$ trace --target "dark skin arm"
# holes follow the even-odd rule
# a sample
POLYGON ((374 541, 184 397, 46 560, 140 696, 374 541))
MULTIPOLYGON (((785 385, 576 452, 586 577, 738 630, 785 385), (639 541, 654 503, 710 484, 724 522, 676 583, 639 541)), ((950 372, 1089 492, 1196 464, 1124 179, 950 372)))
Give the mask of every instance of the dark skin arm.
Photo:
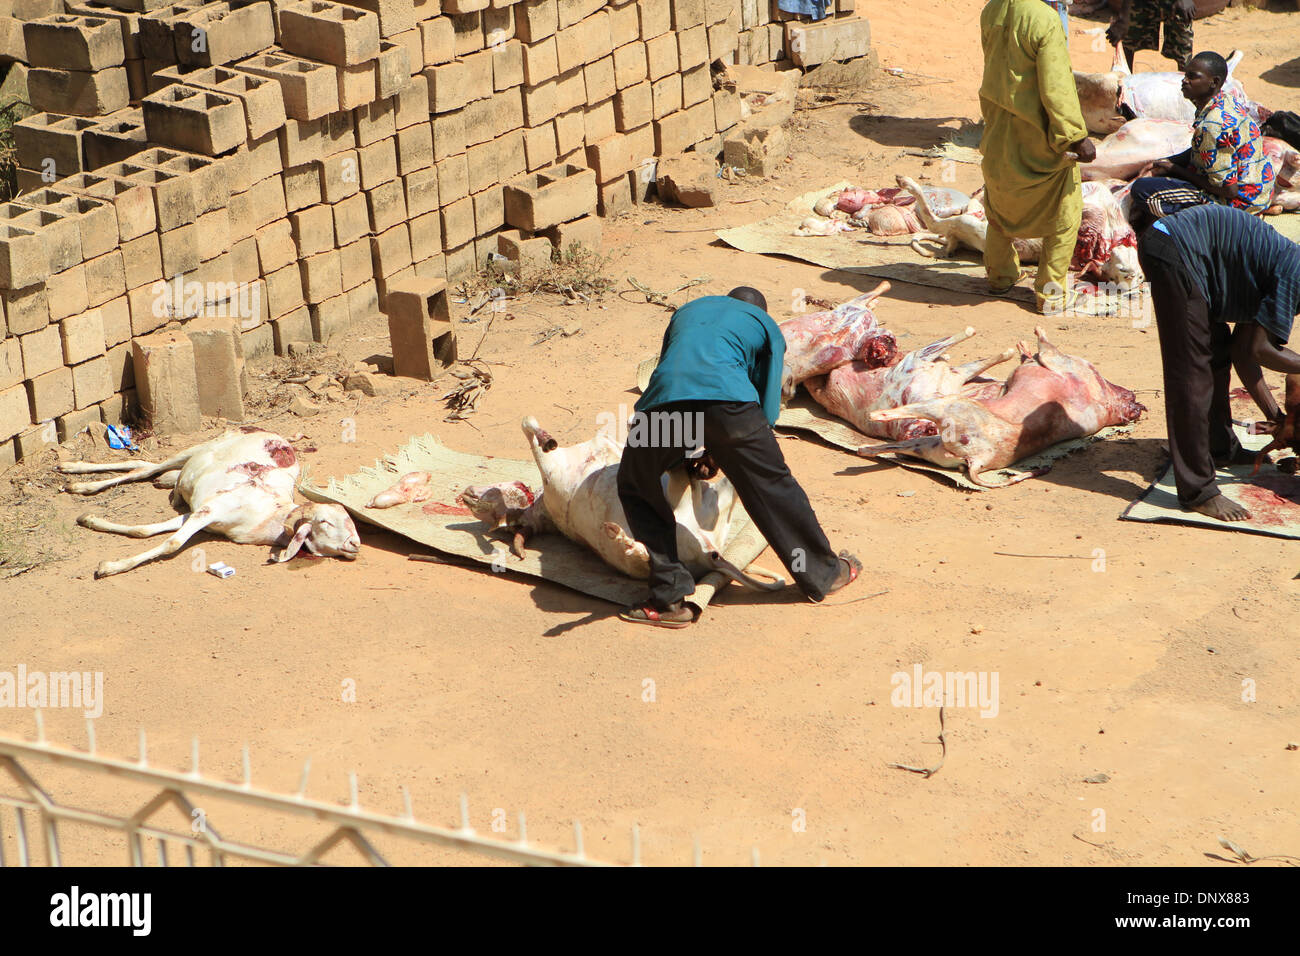
MULTIPOLYGON (((1126 34, 1130 23, 1132 0, 1125 0, 1106 33, 1107 39, 1112 45, 1121 41, 1126 34)), ((1130 68, 1131 64, 1131 53, 1130 55, 1130 68)))
POLYGON ((1235 186, 1226 184, 1214 185, 1201 173, 1188 167, 1175 164, 1168 160, 1160 160, 1151 165, 1151 174, 1157 176, 1169 176, 1183 180, 1215 197, 1231 201, 1239 198, 1239 192, 1235 186))
POLYGON ((1284 347, 1279 348, 1271 342, 1265 329, 1256 323, 1241 322, 1237 325, 1233 332, 1231 344, 1232 363, 1243 385, 1269 421, 1275 424, 1281 422, 1284 416, 1264 382, 1263 369, 1290 374, 1300 373, 1300 355, 1284 347))

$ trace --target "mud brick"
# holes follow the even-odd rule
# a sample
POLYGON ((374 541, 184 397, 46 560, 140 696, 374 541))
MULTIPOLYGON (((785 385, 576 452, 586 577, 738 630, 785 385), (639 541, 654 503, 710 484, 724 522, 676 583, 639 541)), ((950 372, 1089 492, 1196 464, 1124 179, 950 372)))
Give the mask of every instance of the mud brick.
POLYGON ((516 36, 525 43, 533 43, 555 34, 558 27, 558 6, 556 0, 524 0, 514 7, 516 36))
POLYGON ((495 185, 472 195, 473 209, 476 236, 483 237, 503 227, 505 223, 504 214, 503 186, 495 185))
POLYGON ((125 293, 126 288, 122 255, 118 248, 106 254, 87 261, 84 267, 88 306, 92 308, 99 306, 125 293))
POLYGON ((430 108, 428 92, 428 81, 422 72, 410 77, 410 83, 397 94, 395 99, 394 118, 395 129, 400 130, 419 123, 426 123, 430 121, 430 108))
MULTIPOLYGON (((74 218, 57 213, 46 207, 30 207, 10 202, 0 207, 0 217, 11 230, 27 230, 39 239, 40 262, 50 270, 61 271, 79 264, 83 259, 79 224, 74 218)), ((38 250, 38 246, 30 246, 34 250, 38 250)), ((27 282, 16 282, 21 286, 27 282)))
POLYGON ((711 99, 703 103, 697 104, 683 111, 687 114, 687 129, 693 143, 700 144, 710 140, 713 144, 706 149, 702 145, 696 150, 716 155, 720 151, 722 143, 721 138, 716 135, 713 105, 711 99))
POLYGON ((400 179, 395 179, 363 194, 367 199, 371 231, 377 234, 406 219, 403 184, 400 179))
POLYGON ((233 97, 185 84, 173 84, 145 98, 142 104, 145 128, 150 141, 208 156, 214 156, 234 149, 247 140, 246 119, 242 103, 233 97))
POLYGON ((339 250, 340 261, 341 283, 345 290, 350 290, 372 277, 373 268, 368 238, 361 238, 351 243, 341 246, 339 250))
MULTIPOLYGON (((762 0, 739 0, 740 18, 741 28, 748 30, 766 21, 760 20, 760 10, 765 9, 766 5, 762 0)), ((734 7, 732 0, 706 0, 705 8, 706 20, 710 24, 720 22, 726 19, 734 7)))
POLYGON ((357 150, 346 150, 312 164, 318 175, 318 192, 321 200, 331 203, 336 203, 358 192, 360 188, 359 159, 357 150))
POLYGON ((558 112, 557 81, 551 80, 536 86, 525 86, 523 90, 524 110, 526 125, 530 127, 537 127, 554 118, 558 112))
POLYGON ((870 50, 871 35, 869 21, 863 17, 829 19, 816 23, 789 21, 785 29, 785 47, 796 65, 803 67, 814 66, 830 60, 840 61, 867 55, 870 50))
POLYGON ((29 379, 25 382, 31 422, 46 422, 74 410, 74 398, 71 371, 65 367, 60 367, 29 379))
POLYGON ((495 94, 492 101, 496 118, 496 130, 498 136, 521 129, 525 126, 522 92, 521 88, 512 88, 495 94))
POLYGON ((377 98, 384 99, 399 94, 409 86, 413 77, 419 74, 424 65, 421 56, 421 44, 419 31, 414 29, 389 40, 381 40, 379 54, 374 61, 375 86, 377 98))
POLYGON ((514 5, 519 0, 492 0, 490 7, 482 12, 482 28, 488 48, 504 42, 516 36, 516 29, 514 5))
POLYGON ((0 289, 0 300, 7 318, 9 335, 17 335, 39 330, 49 323, 49 313, 46 290, 44 281, 40 281, 18 289, 0 289))
POLYGON ((461 155, 449 158, 437 164, 439 197, 442 205, 457 201, 466 197, 469 192, 469 174, 466 156, 461 155))
POLYGON ((190 321, 184 327, 184 332, 189 339, 194 353, 196 384, 201 415, 233 421, 243 421, 245 414, 243 395, 243 380, 245 376, 245 359, 238 317, 208 317, 204 316, 190 321))
POLYGON ((287 215, 287 211, 281 178, 272 176, 256 184, 242 195, 249 197, 249 207, 253 214, 253 222, 259 227, 287 215))
POLYGON ((634 41, 614 50, 615 84, 620 90, 644 81, 648 78, 648 63, 645 43, 634 41))
POLYGON ((466 196, 449 203, 444 199, 440 212, 442 241, 444 250, 462 245, 474 238, 474 217, 472 200, 466 196))
POLYGON ((471 72, 464 60, 454 60, 427 68, 423 73, 428 83, 430 103, 433 112, 442 113, 461 108, 469 101, 471 94, 471 72))
POLYGON ((321 180, 317 163, 310 163, 285 169, 283 175, 287 210, 291 212, 318 203, 322 201, 321 180))
POLYGON ((341 279, 341 264, 338 250, 331 247, 329 250, 299 260, 305 297, 308 303, 316 303, 341 294, 343 290, 341 279))
POLYGON ((197 268, 200 262, 197 228, 191 223, 160 233, 159 240, 164 277, 169 278, 189 272, 197 268))
POLYGON ((28 95, 31 106, 35 111, 86 116, 102 116, 126 107, 130 99, 126 70, 122 67, 114 67, 92 73, 88 72, 34 68, 27 72, 28 95))
POLYGON ((684 70, 707 64, 709 60, 708 35, 706 28, 701 25, 676 33, 678 51, 679 69, 684 70))
POLYGON ((227 207, 231 193, 244 192, 254 183, 250 177, 251 157, 246 145, 241 144, 238 148, 220 157, 208 157, 187 153, 178 153, 160 166, 167 171, 191 177, 198 215, 227 207))
POLYGON ((613 98, 588 109, 584 116, 584 142, 589 145, 608 138, 614 136, 616 132, 616 125, 613 98))
POLYGON ((682 107, 682 84, 680 74, 672 74, 652 83, 652 113, 656 121, 665 120, 671 115, 680 111, 682 107))
MULTIPOLYGON (((116 215, 119 240, 125 242, 155 230, 157 222, 152 193, 147 187, 123 177, 110 174, 100 175, 83 174, 81 179, 67 179, 59 181, 61 187, 88 197, 101 199, 112 204, 116 215)), ((126 170, 120 165, 109 169, 126 170)))
POLYGON ((524 82, 530 87, 539 85, 558 76, 559 72, 556 37, 551 36, 537 42, 521 45, 521 57, 524 82))
POLYGON ((302 259, 334 248, 333 206, 321 204, 291 213, 289 217, 291 232, 298 258, 302 259))
POLYGON ((391 98, 384 100, 377 100, 365 106, 354 109, 352 113, 354 136, 354 146, 367 147, 394 136, 396 132, 396 102, 391 98))
POLYGON ((423 63, 429 66, 451 62, 455 56, 455 32, 450 17, 439 17, 417 24, 421 36, 422 58, 423 63))
POLYGON ((21 347, 18 336, 11 336, 0 340, 0 389, 6 389, 23 381, 24 375, 21 347))
POLYGON ((404 176, 433 165, 433 143, 432 126, 428 122, 407 127, 398 131, 396 138, 397 163, 400 174, 404 176))
POLYGON ((276 30, 271 3, 256 2, 239 6, 219 3, 197 6, 173 18, 171 22, 176 59, 183 64, 206 67, 231 63, 268 49, 276 43, 276 30))
POLYGON ((491 46, 487 52, 491 59, 493 89, 498 92, 520 85, 524 82, 524 45, 515 39, 510 39, 491 46))
POLYGON ((467 89, 467 102, 472 102, 476 100, 491 96, 494 90, 493 81, 493 55, 491 50, 485 49, 467 55, 458 61, 464 64, 468 72, 466 83, 467 89))
MULTIPOLYGON (((629 144, 629 149, 634 159, 642 167, 647 164, 654 165, 656 141, 654 131, 653 124, 648 124, 625 134, 629 144)), ((653 170, 648 175, 649 181, 653 182, 653 170)))
POLYGON ((585 18, 601 8, 604 4, 602 0, 558 0, 557 8, 559 28, 563 29, 580 22, 585 18))
POLYGON ((285 51, 299 56, 340 66, 362 64, 379 56, 379 23, 377 15, 369 11, 318 0, 307 0, 279 7, 279 44, 285 51))
MULTIPOLYGON (((124 56, 127 60, 138 59, 143 56, 139 41, 139 25, 140 13, 122 9, 117 9, 108 4, 96 2, 67 2, 66 7, 70 15, 111 20, 116 24, 120 31, 124 56)), ((51 13, 57 13, 60 7, 58 3, 50 3, 51 13)), ((131 6, 130 0, 119 0, 122 7, 131 6)), ((143 4, 137 4, 134 9, 138 11, 143 4)), ((161 2, 154 6, 163 6, 161 2)))
POLYGON ((313 341, 320 343, 327 343, 343 335, 350 325, 350 316, 347 296, 340 294, 321 302, 309 304, 308 308, 311 324, 313 341))
POLYGON ((376 315, 380 312, 375 280, 371 278, 348 292, 349 310, 353 322, 376 315))
POLYGON ((241 338, 246 358, 251 359, 267 356, 274 354, 274 342, 273 327, 267 321, 251 329, 245 327, 241 329, 241 338))
POLYGON ((715 115, 715 127, 720 132, 725 132, 740 122, 741 114, 740 97, 735 91, 717 90, 713 96, 715 115))
POLYGON ((275 354, 280 355, 288 355, 290 343, 309 343, 313 340, 309 309, 304 304, 283 315, 269 320, 273 335, 275 354))
POLYGON ((671 18, 671 26, 674 31, 681 32, 705 23, 705 0, 670 0, 671 18))
POLYGON ((376 90, 376 77, 373 60, 358 66, 340 66, 335 68, 337 74, 339 109, 348 110, 368 104, 375 100, 376 90))
POLYGON ((766 28, 768 32, 768 54, 771 61, 778 61, 788 58, 785 44, 785 34, 784 25, 777 23, 771 23, 766 28))
POLYGON ((410 265, 389 276, 377 276, 372 280, 375 285, 381 309, 383 308, 388 294, 394 285, 417 278, 414 265, 410 265))
MULTIPOLYGON (((707 28, 708 47, 710 60, 716 60, 726 63, 736 63, 739 36, 732 23, 727 22, 713 25, 707 28)), ((766 40, 765 32, 762 39, 766 40)), ((757 40, 754 47, 757 48, 757 40)))
POLYGON ((132 289, 163 278, 161 248, 158 233, 152 232, 122 244, 119 251, 122 257, 123 279, 126 288, 132 289))
POLYGON ((638 0, 636 5, 639 19, 639 37, 644 41, 663 35, 671 29, 672 23, 672 12, 669 0, 638 0))
POLYGON ((127 296, 132 338, 151 333, 165 324, 171 318, 170 305, 171 295, 169 286, 162 281, 156 281, 128 290, 127 296))
MULTIPOLYGON (((22 384, 11 383, 0 390, 0 437, 7 441, 30 426, 32 422, 28 393, 22 384)), ((8 365, 5 358, 7 350, 0 345, 0 375, 8 365)), ((17 371, 21 381, 21 366, 17 371)), ((3 345, 17 345, 11 341, 3 345)))
POLYGON ((524 269, 543 269, 551 263, 553 247, 550 241, 543 237, 530 238, 520 230, 507 230, 497 234, 497 252, 524 269))
MULTIPOLYGON (((107 399, 113 394, 109 364, 106 358, 101 355, 70 367, 74 396, 74 405, 77 410, 83 410, 107 399)), ((95 422, 100 421, 97 408, 94 417, 95 422)))
POLYGON ((602 239, 602 226, 600 218, 594 215, 588 215, 574 221, 551 227, 542 233, 562 254, 575 245, 582 245, 593 251, 600 251, 602 239))
POLYGON ((552 165, 558 156, 558 150, 553 123, 548 123, 544 125, 525 129, 524 134, 525 157, 528 169, 532 171, 552 165))
MULTIPOLYGON (((82 138, 83 155, 86 168, 94 170, 129 159, 147 147, 146 130, 143 121, 125 118, 114 120, 111 115, 85 131, 82 138)), ((125 110, 121 114, 139 114, 139 111, 125 110)))
POLYGON ((484 48, 485 41, 482 29, 481 10, 463 15, 449 14, 448 18, 452 22, 455 38, 455 56, 464 56, 484 48))
POLYGON ((371 232, 370 222, 366 197, 362 194, 358 193, 331 206, 333 229, 336 243, 340 246, 349 244, 371 232))
POLYGON ((680 66, 677 41, 677 35, 668 33, 645 42, 647 58, 647 75, 650 80, 655 81, 677 72, 680 66))
POLYGON ((591 170, 565 163, 534 173, 506 185, 504 197, 506 222, 517 228, 535 231, 580 217, 592 211, 595 206, 596 176, 591 170))
POLYGON ((289 313, 305 304, 301 281, 301 273, 296 261, 264 277, 269 315, 273 320, 289 313))
MULTIPOLYGON (((186 224, 193 223, 196 217, 196 205, 193 190, 193 180, 188 176, 170 172, 164 169, 136 166, 131 164, 120 164, 108 169, 124 171, 126 182, 146 188, 152 200, 158 229, 165 232, 186 224)), ((121 218, 119 209, 119 226, 121 218)))
POLYGON ((314 120, 339 110, 337 73, 333 66, 276 54, 262 54, 243 61, 239 64, 240 70, 277 81, 280 85, 287 117, 299 120, 314 120))
POLYGON ((501 183, 497 162, 499 148, 495 140, 469 148, 467 155, 468 187, 470 193, 481 191, 489 186, 501 183))
POLYGON ((23 118, 12 126, 17 162, 19 166, 43 172, 47 170, 60 177, 83 171, 84 167, 82 143, 85 131, 97 125, 93 119, 42 112, 23 118))
POLYGON ((582 46, 582 58, 584 63, 590 63, 609 55, 613 49, 608 14, 602 9, 587 17, 576 26, 579 31, 580 42, 582 46))
POLYGON ((623 89, 614 97, 613 104, 616 128, 620 132, 626 132, 640 127, 653 120, 653 108, 652 85, 647 81, 623 89))
POLYGON ((348 0, 347 6, 367 11, 376 15, 380 37, 390 37, 413 28, 417 25, 413 0, 348 0))
POLYGON ((440 162, 452 156, 463 154, 467 147, 467 137, 463 110, 442 114, 431 117, 433 132, 435 162, 440 162))
POLYGON ((630 152, 630 144, 626 137, 617 133, 612 136, 598 142, 586 146, 587 165, 595 172, 598 181, 604 183, 621 176, 634 166, 636 159, 630 152))
POLYGON ((441 251, 425 259, 415 262, 412 267, 416 278, 446 281, 446 261, 445 256, 441 251))
POLYGON ((682 98, 684 107, 690 107, 710 99, 713 91, 712 81, 709 67, 705 65, 681 73, 682 87, 682 98))
POLYGON ((104 335, 104 350, 108 351, 128 341, 131 336, 131 327, 128 300, 125 293, 102 304, 95 310, 99 313, 104 335))
POLYGON ((93 404, 87 408, 72 410, 56 417, 57 432, 60 442, 67 442, 89 427, 96 425, 100 422, 99 405, 93 404))
POLYGON ((393 180, 397 175, 397 154, 395 138, 389 137, 358 150, 358 165, 360 177, 360 185, 363 190, 370 190, 393 180))
MULTIPOLYGON (((585 104, 592 105, 612 97, 616 91, 615 80, 615 68, 613 56, 607 56, 585 66, 581 71, 583 78, 585 104)), ((578 104, 567 103, 568 108, 578 104)))
POLYGON ((125 58, 121 24, 108 18, 56 15, 23 23, 23 37, 26 47, 26 61, 30 66, 93 72, 121 65, 125 58))
POLYGON ((413 278, 390 283, 385 298, 384 307, 387 314, 395 375, 431 381, 439 371, 443 363, 435 355, 435 339, 443 339, 442 357, 455 361, 454 336, 445 281, 413 278))
POLYGON ((196 225, 198 236, 198 245, 200 261, 205 262, 216 258, 222 254, 228 252, 231 246, 231 229, 228 209, 224 207, 199 216, 196 225))
POLYGON ((410 243, 413 261, 421 261, 431 256, 441 254, 442 248, 441 215, 435 210, 417 217, 413 217, 409 222, 410 243))
POLYGON ((616 49, 623 45, 640 39, 638 10, 635 3, 627 3, 619 7, 610 6, 607 10, 610 19, 609 23, 612 43, 616 49))
POLYGON ((230 249, 231 271, 234 281, 241 283, 250 283, 260 276, 256 238, 251 236, 232 244, 230 249))
POLYGON ((500 183, 522 176, 528 170, 525 143, 525 130, 517 129, 499 136, 496 141, 497 151, 497 171, 500 183))
POLYGON ((656 144, 655 153, 660 156, 675 155, 684 151, 695 142, 693 124, 693 119, 686 110, 679 110, 653 122, 656 144))
POLYGON ((50 427, 50 423, 46 422, 16 435, 13 440, 17 459, 21 460, 33 456, 53 447, 57 442, 57 428, 50 427))
POLYGON ((412 264, 412 252, 409 233, 406 222, 400 222, 386 230, 370 237, 369 241, 375 278, 391 277, 412 264))
POLYGON ((493 99, 483 99, 470 103, 462 112, 465 129, 465 141, 467 147, 487 142, 493 139, 497 132, 497 115, 493 99))
POLYGON ((50 321, 56 321, 85 310, 88 304, 85 270, 83 265, 79 264, 73 267, 51 275, 45 280, 50 321))
POLYGON ((193 347, 187 335, 179 331, 165 331, 136 338, 132 344, 135 382, 142 415, 157 435, 197 432, 202 425, 193 347))
POLYGON ((176 64, 176 57, 172 18, 182 12, 178 4, 155 3, 151 5, 152 9, 143 11, 137 23, 140 54, 143 58, 164 64, 176 64))
POLYGON ((431 166, 403 177, 405 206, 409 217, 415 217, 437 209, 439 204, 438 173, 436 166, 431 166))
POLYGON ((31 379, 64 365, 60 324, 51 324, 40 330, 19 337, 19 342, 25 379, 31 379))

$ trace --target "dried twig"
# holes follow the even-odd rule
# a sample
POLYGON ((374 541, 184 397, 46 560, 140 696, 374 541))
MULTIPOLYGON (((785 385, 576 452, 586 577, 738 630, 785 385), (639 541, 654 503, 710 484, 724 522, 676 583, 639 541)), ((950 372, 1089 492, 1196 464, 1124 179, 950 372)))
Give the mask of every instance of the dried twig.
POLYGON ((1218 841, 1221 847, 1230 851, 1236 856, 1238 862, 1247 865, 1263 861, 1283 861, 1293 866, 1300 864, 1300 857, 1284 854, 1276 854, 1259 857, 1255 857, 1228 839, 1219 836, 1218 841))
POLYGON ((711 277, 706 275, 698 277, 689 281, 675 289, 665 292, 658 292, 637 281, 632 275, 628 277, 629 284, 638 292, 644 295, 647 303, 657 305, 675 311, 676 306, 669 302, 669 297, 694 286, 710 281, 711 277))
POLYGON ((815 607, 832 607, 845 605, 855 603, 872 599, 889 593, 888 589, 850 600, 830 603, 823 601, 813 605, 815 607))
POLYGON ((886 765, 890 768, 903 770, 919 774, 925 778, 931 777, 941 769, 946 759, 946 738, 944 709, 941 705, 939 709, 940 731, 938 738, 941 748, 941 754, 939 762, 931 768, 924 768, 892 763, 886 765))
MULTIPOLYGON (((1095 558, 1090 555, 1065 555, 1043 554, 1026 554, 995 551, 993 554, 999 556, 1007 556, 1021 558, 1073 559, 1076 560, 1092 560, 1095 558)), ((1113 556, 1108 555, 1108 560, 1113 556)))

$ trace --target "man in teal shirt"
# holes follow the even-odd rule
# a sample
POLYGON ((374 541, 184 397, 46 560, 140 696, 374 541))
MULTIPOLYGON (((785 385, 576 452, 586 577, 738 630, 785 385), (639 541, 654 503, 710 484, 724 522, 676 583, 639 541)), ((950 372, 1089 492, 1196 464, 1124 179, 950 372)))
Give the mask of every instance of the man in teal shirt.
POLYGON ((862 564, 847 552, 833 553, 805 494, 791 474, 771 428, 779 415, 785 339, 767 311, 765 299, 757 290, 741 286, 725 296, 706 296, 676 310, 664 335, 659 363, 635 409, 640 418, 666 413, 681 419, 677 429, 636 427, 645 423, 634 421, 618 472, 619 495, 632 533, 646 548, 650 558, 650 595, 646 604, 623 610, 622 620, 676 628, 688 626, 695 616, 685 599, 695 591, 695 579, 678 558, 675 519, 661 482, 665 472, 695 458, 691 468, 698 477, 711 477, 720 469, 732 483, 748 513, 803 592, 816 602, 856 579, 862 564), (648 434, 652 441, 637 440, 648 434))

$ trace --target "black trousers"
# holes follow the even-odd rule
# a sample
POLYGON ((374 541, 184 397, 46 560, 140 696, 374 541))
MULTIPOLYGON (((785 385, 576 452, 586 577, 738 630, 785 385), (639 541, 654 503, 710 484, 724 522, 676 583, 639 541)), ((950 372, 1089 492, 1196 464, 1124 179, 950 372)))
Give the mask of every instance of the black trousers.
MULTIPOLYGON (((807 497, 790 472, 771 428, 757 403, 672 402, 653 411, 700 416, 703 444, 737 491, 745 509, 800 588, 812 599, 820 602, 840 572, 840 563, 820 526, 807 497)), ((633 535, 646 547, 650 558, 650 605, 661 611, 693 593, 696 584, 691 573, 678 559, 675 519, 661 484, 664 472, 683 463, 688 446, 680 437, 697 429, 658 429, 655 434, 670 440, 650 442, 636 441, 633 427, 618 472, 619 495, 633 535)))
POLYGON ((1196 289, 1171 238, 1153 229, 1144 234, 1139 246, 1140 262, 1149 281, 1157 323, 1163 371, 1168 437, 1179 503, 1185 507, 1198 505, 1220 494, 1215 478, 1215 459, 1226 460, 1241 449, 1233 430, 1229 397, 1231 366, 1231 330, 1227 324, 1210 317, 1208 304, 1196 289))

